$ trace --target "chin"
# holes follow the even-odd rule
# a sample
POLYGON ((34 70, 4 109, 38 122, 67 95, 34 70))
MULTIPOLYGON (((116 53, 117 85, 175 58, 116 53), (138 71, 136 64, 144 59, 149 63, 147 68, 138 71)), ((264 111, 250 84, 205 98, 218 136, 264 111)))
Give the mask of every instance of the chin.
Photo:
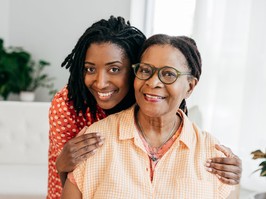
POLYGON ((163 115, 164 114, 160 111, 162 110, 150 109, 141 109, 143 113, 147 116, 152 117, 159 117, 163 115))
POLYGON ((114 108, 117 104, 109 103, 104 103, 100 102, 102 103, 97 103, 100 108, 101 106, 101 108, 106 110, 114 108))

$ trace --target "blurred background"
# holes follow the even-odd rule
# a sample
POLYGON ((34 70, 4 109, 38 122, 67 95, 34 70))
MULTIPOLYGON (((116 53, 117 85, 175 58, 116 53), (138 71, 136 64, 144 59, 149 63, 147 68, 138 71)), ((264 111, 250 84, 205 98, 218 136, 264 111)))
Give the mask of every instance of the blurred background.
MULTIPOLYGON (((266 0, 223 0, 219 1, 211 0, 71 0, 47 0, 43 1, 29 0, 0 0, 0 36, 4 41, 4 46, 17 46, 29 51, 34 59, 43 59, 50 62, 50 66, 45 68, 46 73, 55 78, 54 85, 57 90, 61 89, 68 81, 68 71, 60 66, 64 59, 71 51, 82 33, 94 22, 102 18, 107 18, 111 15, 122 16, 149 36, 156 33, 164 33, 172 35, 188 35, 195 39, 202 56, 203 64, 203 70, 201 78, 193 94, 188 101, 188 106, 197 112, 199 126, 215 135, 223 144, 229 147, 243 159, 243 177, 241 183, 242 188, 249 190, 266 190, 266 180, 256 174, 251 175, 252 171, 258 168, 259 161, 251 159, 250 153, 256 149, 266 150, 266 133, 264 125, 266 106, 266 11, 266 0)), ((35 101, 49 102, 52 98, 44 88, 38 88, 36 92, 35 101)), ((18 95, 10 95, 8 100, 18 100, 18 95)))

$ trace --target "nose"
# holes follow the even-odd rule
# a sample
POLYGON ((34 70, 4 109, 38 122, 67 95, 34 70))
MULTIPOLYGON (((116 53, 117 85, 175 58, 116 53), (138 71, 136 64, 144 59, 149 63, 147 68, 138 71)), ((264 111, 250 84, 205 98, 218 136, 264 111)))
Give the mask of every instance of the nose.
POLYGON ((146 79, 146 85, 147 85, 153 88, 157 87, 161 87, 163 83, 161 82, 158 76, 158 71, 157 69, 147 81, 146 79))
POLYGON ((95 83, 96 87, 99 89, 103 89, 107 87, 109 85, 108 76, 105 71, 99 71, 96 76, 95 83))

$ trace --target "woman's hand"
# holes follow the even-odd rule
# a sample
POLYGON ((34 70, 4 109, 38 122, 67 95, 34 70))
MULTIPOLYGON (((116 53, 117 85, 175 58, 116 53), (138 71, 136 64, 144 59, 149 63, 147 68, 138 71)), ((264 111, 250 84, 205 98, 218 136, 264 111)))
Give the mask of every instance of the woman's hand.
POLYGON ((64 184, 66 177, 66 173, 69 172, 73 171, 77 165, 81 162, 94 154, 99 147, 103 145, 104 139, 99 133, 94 133, 84 134, 87 128, 88 127, 84 127, 79 133, 76 137, 68 141, 61 152, 56 161, 56 167, 59 173, 61 178, 62 184, 64 184))
POLYGON ((206 170, 216 175, 219 179, 219 180, 225 184, 234 185, 239 184, 241 176, 242 170, 242 162, 239 157, 234 154, 233 153, 230 148, 226 147, 222 145, 215 145, 215 148, 223 153, 227 157, 219 157, 211 158, 207 160, 205 166, 206 166, 206 170))

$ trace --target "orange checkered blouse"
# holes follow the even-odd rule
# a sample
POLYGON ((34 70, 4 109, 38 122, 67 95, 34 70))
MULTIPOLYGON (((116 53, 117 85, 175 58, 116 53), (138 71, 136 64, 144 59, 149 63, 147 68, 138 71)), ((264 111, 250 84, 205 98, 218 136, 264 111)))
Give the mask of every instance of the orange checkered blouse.
POLYGON ((206 171, 204 165, 206 159, 218 156, 223 156, 223 154, 215 149, 214 145, 218 143, 214 137, 207 133, 200 130, 195 124, 191 123, 185 114, 179 109, 179 113, 183 118, 183 125, 180 134, 171 147, 161 158, 154 169, 152 182, 150 176, 150 159, 136 127, 134 119, 134 106, 132 108, 110 116, 90 126, 87 132, 101 132, 106 139, 104 145, 98 150, 96 154, 79 165, 73 172, 74 177, 78 187, 81 192, 84 199, 123 198, 137 199, 144 198, 160 199, 165 198, 169 199, 173 198, 184 199, 222 199, 227 197, 234 188, 234 186, 224 184, 219 181, 216 176, 206 171))

